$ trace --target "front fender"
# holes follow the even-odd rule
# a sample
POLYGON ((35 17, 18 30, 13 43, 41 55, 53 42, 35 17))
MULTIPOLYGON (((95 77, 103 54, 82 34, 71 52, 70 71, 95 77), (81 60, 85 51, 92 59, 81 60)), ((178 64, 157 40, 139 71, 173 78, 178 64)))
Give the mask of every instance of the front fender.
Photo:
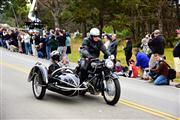
POLYGON ((46 83, 48 83, 48 72, 46 66, 44 66, 44 65, 40 63, 36 63, 35 65, 31 70, 28 77, 27 81, 30 82, 32 81, 35 75, 39 70, 42 75, 43 79, 43 81, 46 83))
POLYGON ((113 72, 110 76, 113 80, 118 79, 119 79, 118 75, 114 73, 113 72))

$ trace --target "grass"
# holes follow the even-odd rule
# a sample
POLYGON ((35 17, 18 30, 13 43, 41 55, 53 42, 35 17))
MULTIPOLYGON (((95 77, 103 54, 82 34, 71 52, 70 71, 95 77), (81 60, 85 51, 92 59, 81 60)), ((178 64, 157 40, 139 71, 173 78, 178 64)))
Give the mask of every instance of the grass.
MULTIPOLYGON (((80 45, 81 47, 82 39, 72 39, 71 44, 71 54, 69 56, 70 61, 76 63, 77 63, 78 59, 79 60, 80 57, 79 50, 80 45)), ((123 48, 123 47, 125 44, 123 43, 118 46, 118 50, 117 59, 119 59, 120 60, 122 65, 125 66, 127 66, 124 53, 123 48)), ((173 69, 174 67, 174 62, 172 52, 173 49, 171 48, 166 48, 165 51, 166 61, 173 69)), ((178 77, 173 81, 180 82, 180 77, 178 77)), ((103 58, 103 54, 101 52, 100 58, 103 58)), ((135 54, 134 56, 133 54, 132 59, 136 60, 135 58, 135 54)))

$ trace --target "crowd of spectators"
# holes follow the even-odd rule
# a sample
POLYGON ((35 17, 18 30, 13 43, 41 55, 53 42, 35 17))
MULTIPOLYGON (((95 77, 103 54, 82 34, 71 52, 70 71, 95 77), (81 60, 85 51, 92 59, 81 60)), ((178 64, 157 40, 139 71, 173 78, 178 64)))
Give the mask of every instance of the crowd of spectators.
POLYGON ((20 31, 17 29, 9 29, 0 27, 0 46, 6 48, 11 51, 23 53, 28 55, 32 55, 37 57, 40 58, 50 59, 50 53, 54 50, 58 50, 61 55, 61 60, 66 60, 66 63, 68 63, 68 54, 72 53, 71 52, 71 41, 70 34, 64 30, 57 28, 55 30, 51 29, 50 31, 44 30, 42 31, 38 30, 20 31))
MULTIPOLYGON (((165 44, 166 43, 165 39, 161 33, 160 30, 155 30, 152 34, 148 34, 143 38, 141 42, 141 46, 142 52, 140 52, 140 49, 136 48, 133 49, 132 41, 131 40, 128 36, 126 39, 126 45, 124 48, 125 55, 128 68, 129 68, 128 71, 123 69, 122 68, 124 68, 124 66, 120 65, 120 63, 119 61, 117 65, 116 63, 116 68, 121 68, 121 69, 117 69, 116 72, 121 73, 120 75, 134 78, 141 77, 141 79, 146 80, 151 80, 149 81, 154 82, 155 85, 169 85, 170 81, 173 79, 168 78, 170 73, 169 72, 170 66, 167 64, 165 54, 164 56, 165 44), (136 60, 133 60, 132 57, 133 53, 135 56, 136 60)), ((175 64, 176 76, 179 76, 180 72, 179 67, 180 69, 180 43, 179 40, 173 50, 174 62, 175 64)), ((177 37, 180 41, 180 30, 177 30, 177 37)))
MULTIPOLYGON (((161 35, 159 30, 155 30, 152 34, 148 34, 141 40, 141 45, 142 53, 138 48, 134 48, 133 52, 132 41, 128 36, 126 39, 126 45, 124 49, 126 59, 127 67, 122 66, 120 60, 116 60, 118 45, 117 39, 116 38, 116 34, 108 35, 106 34, 103 36, 104 40, 104 44, 106 48, 109 52, 115 56, 115 71, 120 74, 124 76, 136 78, 139 76, 137 71, 141 71, 141 78, 145 80, 150 78, 154 80, 154 84, 158 85, 163 84, 169 84, 169 80, 167 79, 168 69, 167 65, 159 63, 159 61, 165 61, 164 51, 165 45, 165 38, 161 35), (133 60, 132 57, 133 53, 134 53, 136 60, 133 60), (128 71, 127 75, 124 73, 128 71), (153 74, 151 73, 153 70, 153 74)), ((68 54, 72 53, 71 52, 71 38, 69 33, 64 30, 57 28, 54 30, 52 29, 48 31, 46 30, 40 31, 38 30, 20 31, 17 29, 9 29, 0 27, 0 46, 6 48, 11 51, 23 53, 28 55, 32 55, 41 58, 50 59, 50 53, 56 49, 60 54, 60 60, 65 64, 69 64, 68 54)), ((175 64, 175 69, 179 77, 180 71, 179 72, 180 65, 180 42, 178 41, 173 51, 174 60, 175 64)), ((177 37, 180 41, 180 30, 177 30, 177 37)), ((79 34, 79 30, 77 33, 79 34)))

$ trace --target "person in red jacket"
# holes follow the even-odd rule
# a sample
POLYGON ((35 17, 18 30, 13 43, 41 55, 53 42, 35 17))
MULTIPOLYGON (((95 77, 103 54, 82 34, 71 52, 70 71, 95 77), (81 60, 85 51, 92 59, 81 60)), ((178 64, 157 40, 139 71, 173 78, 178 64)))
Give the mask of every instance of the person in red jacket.
POLYGON ((135 66, 135 61, 131 59, 130 61, 129 59, 129 77, 136 78, 138 77, 138 68, 139 67, 135 66))

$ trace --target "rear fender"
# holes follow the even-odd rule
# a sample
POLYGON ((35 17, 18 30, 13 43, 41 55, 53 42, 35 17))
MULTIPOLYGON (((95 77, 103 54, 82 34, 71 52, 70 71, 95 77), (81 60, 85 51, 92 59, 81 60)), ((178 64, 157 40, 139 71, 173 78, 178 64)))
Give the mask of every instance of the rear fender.
POLYGON ((41 72, 43 79, 44 82, 47 83, 48 83, 48 72, 46 67, 40 63, 36 63, 35 65, 31 70, 29 74, 28 79, 27 81, 30 82, 32 81, 36 73, 39 71, 41 72))

